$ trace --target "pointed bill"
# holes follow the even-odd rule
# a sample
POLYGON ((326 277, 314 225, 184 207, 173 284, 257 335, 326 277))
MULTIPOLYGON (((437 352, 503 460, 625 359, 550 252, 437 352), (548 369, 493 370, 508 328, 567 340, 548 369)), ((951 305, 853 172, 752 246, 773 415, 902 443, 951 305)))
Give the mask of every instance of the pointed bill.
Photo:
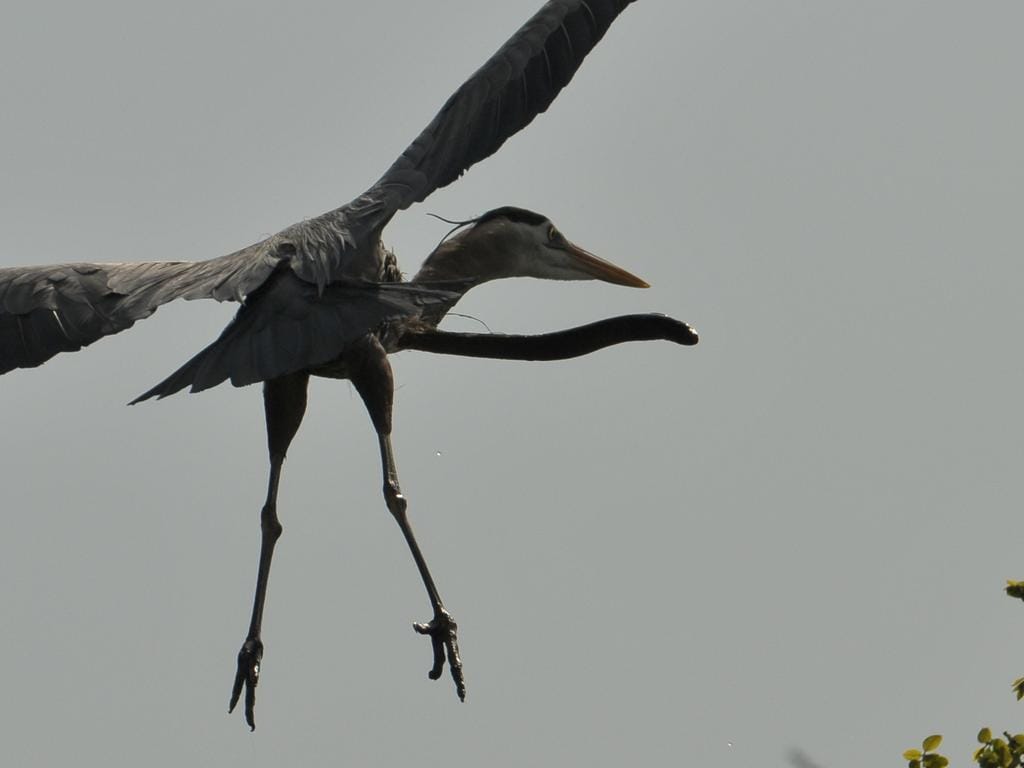
POLYGON ((624 269, 610 262, 600 258, 572 243, 567 243, 566 249, 572 258, 574 267, 592 278, 615 284, 639 288, 646 288, 650 287, 647 282, 624 269))

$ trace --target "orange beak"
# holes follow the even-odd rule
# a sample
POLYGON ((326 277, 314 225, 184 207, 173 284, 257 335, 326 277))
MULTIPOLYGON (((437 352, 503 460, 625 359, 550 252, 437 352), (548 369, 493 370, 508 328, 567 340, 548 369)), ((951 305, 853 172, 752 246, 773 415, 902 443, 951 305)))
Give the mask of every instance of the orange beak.
POLYGON ((596 279, 615 284, 639 288, 646 288, 650 287, 647 282, 622 268, 610 262, 600 258, 572 243, 567 243, 566 250, 573 259, 574 265, 582 272, 596 279))

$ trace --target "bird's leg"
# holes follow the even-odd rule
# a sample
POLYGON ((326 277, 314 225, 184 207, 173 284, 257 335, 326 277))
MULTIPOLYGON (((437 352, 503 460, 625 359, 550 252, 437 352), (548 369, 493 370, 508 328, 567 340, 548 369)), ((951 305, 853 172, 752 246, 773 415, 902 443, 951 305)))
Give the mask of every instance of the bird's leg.
POLYGON ((407 502, 401 491, 391 441, 393 392, 394 387, 392 370, 385 351, 375 336, 368 336, 346 349, 345 356, 349 370, 350 379, 363 399, 378 435, 383 474, 383 493, 388 509, 398 524, 409 547, 429 597, 434 614, 431 622, 414 624, 414 630, 431 638, 434 658, 429 677, 435 680, 441 676, 446 658, 460 700, 465 700, 465 685, 457 638, 457 624, 445 608, 431 574, 415 537, 407 516, 407 502))
POLYGON ((387 505, 399 526, 408 544, 428 594, 434 613, 432 620, 427 623, 414 623, 414 630, 431 638, 434 658, 429 677, 435 680, 441 676, 447 652, 447 658, 459 699, 464 701, 466 693, 461 660, 458 647, 456 622, 444 607, 437 589, 414 535, 407 514, 407 503, 400 489, 390 438, 388 434, 378 434, 384 474, 384 494, 387 505))
POLYGON ((266 381, 263 390, 270 465, 267 497, 261 512, 261 545, 256 588, 251 619, 247 636, 238 654, 236 672, 228 712, 234 711, 244 685, 245 693, 245 719, 251 730, 255 729, 254 717, 255 691, 259 678, 261 661, 264 649, 261 637, 261 628, 270 568, 275 545, 282 532, 282 527, 277 517, 276 504, 280 474, 287 450, 301 423, 306 408, 308 373, 298 373, 266 381))
POLYGON ((496 359, 541 361, 560 360, 585 355, 606 347, 633 341, 664 340, 687 346, 697 345, 698 336, 691 327, 676 319, 656 314, 617 316, 615 317, 557 332, 531 335, 515 335, 447 332, 436 329, 405 330, 398 345, 403 349, 414 349, 436 353, 496 359))

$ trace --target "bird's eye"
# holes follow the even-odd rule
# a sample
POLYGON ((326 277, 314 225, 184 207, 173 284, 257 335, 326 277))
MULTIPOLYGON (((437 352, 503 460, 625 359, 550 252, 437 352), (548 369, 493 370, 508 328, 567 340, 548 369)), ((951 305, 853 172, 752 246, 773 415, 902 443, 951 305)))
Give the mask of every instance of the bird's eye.
POLYGON ((548 232, 548 237, 549 241, 554 242, 559 241, 559 234, 557 230, 554 226, 550 226, 548 232))

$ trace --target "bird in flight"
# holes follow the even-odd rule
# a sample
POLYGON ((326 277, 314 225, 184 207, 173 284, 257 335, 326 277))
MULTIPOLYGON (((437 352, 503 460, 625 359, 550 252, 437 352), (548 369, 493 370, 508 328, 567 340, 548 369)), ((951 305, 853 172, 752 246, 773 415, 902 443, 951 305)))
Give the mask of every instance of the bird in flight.
POLYGON ((410 526, 391 441, 394 382, 388 354, 406 349, 499 359, 562 360, 623 342, 661 339, 692 346, 698 338, 687 324, 656 314, 621 316, 558 332, 528 336, 457 333, 438 330, 438 324, 468 290, 489 280, 521 276, 555 280, 598 280, 631 287, 647 287, 642 279, 570 242, 545 215, 506 205, 461 223, 430 253, 413 279, 404 282, 393 254, 382 244, 382 231, 394 215, 450 183, 546 110, 630 0, 550 0, 448 99, 438 114, 373 186, 345 205, 296 224, 232 254, 199 262, 73 263, 22 268, 0 268, 0 373, 39 365, 60 352, 75 351, 151 315, 160 305, 178 298, 240 302, 236 316, 214 342, 133 402, 168 396, 183 389, 199 392, 229 380, 237 387, 262 381, 270 467, 267 497, 261 511, 261 545, 251 624, 238 655, 229 708, 232 712, 244 693, 245 720, 254 729, 255 694, 264 650, 261 628, 272 555, 282 529, 275 506, 285 454, 303 419, 310 375, 350 380, 364 402, 378 436, 385 502, 405 537, 429 597, 433 617, 413 627, 431 640, 434 661, 428 677, 438 680, 447 662, 459 698, 465 700, 465 684, 455 621, 445 607, 410 526))

